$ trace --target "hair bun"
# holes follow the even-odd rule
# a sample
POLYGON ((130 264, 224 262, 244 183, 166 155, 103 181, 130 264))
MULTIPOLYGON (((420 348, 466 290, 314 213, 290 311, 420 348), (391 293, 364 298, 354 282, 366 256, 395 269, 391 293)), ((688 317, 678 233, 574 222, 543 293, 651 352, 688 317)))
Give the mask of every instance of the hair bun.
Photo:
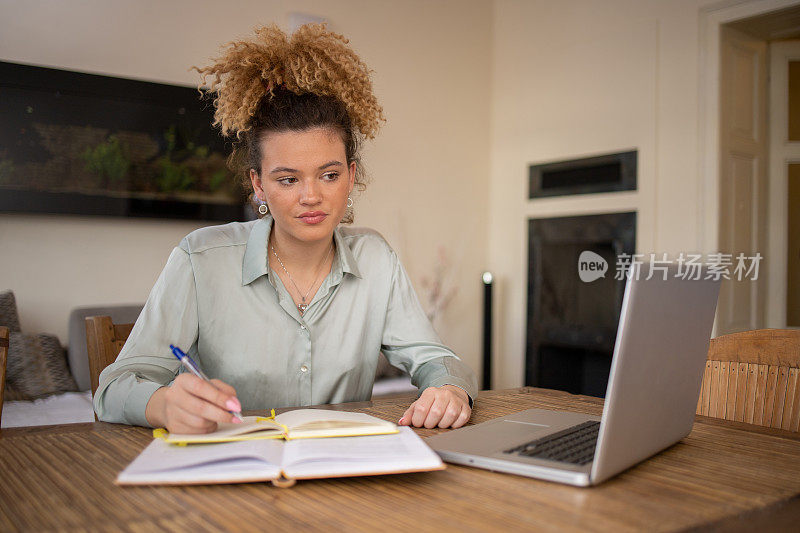
POLYGON ((289 36, 274 24, 256 29, 254 39, 234 41, 223 46, 222 54, 210 65, 202 68, 194 67, 202 76, 201 87, 207 87, 214 95, 215 118, 214 125, 220 127, 224 135, 239 135, 252 128, 252 119, 264 97, 271 95, 274 89, 281 86, 297 94, 312 93, 336 98, 343 103, 355 127, 367 138, 374 138, 384 117, 382 109, 373 93, 369 68, 348 45, 349 41, 344 36, 327 30, 324 24, 305 24, 289 36))

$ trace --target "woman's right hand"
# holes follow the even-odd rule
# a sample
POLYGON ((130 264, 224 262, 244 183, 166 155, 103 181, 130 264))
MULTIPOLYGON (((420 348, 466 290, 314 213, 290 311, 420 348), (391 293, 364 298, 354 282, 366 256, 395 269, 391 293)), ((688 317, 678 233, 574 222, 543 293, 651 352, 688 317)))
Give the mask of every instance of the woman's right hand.
POLYGON ((237 398, 235 389, 222 381, 215 379, 207 382, 189 373, 182 373, 177 376, 171 386, 158 389, 151 397, 146 407, 145 415, 149 423, 154 427, 165 427, 169 432, 184 434, 209 433, 216 430, 218 423, 235 423, 239 421, 229 411, 241 412, 241 405, 237 398))

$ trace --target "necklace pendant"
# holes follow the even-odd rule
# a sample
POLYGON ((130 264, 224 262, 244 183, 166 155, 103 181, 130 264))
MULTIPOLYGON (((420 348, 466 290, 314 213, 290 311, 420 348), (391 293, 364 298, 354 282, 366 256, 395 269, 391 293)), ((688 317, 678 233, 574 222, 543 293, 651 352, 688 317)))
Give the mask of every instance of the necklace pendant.
POLYGON ((302 316, 305 312, 308 306, 308 304, 302 303, 300 304, 298 304, 297 307, 301 315, 302 316))

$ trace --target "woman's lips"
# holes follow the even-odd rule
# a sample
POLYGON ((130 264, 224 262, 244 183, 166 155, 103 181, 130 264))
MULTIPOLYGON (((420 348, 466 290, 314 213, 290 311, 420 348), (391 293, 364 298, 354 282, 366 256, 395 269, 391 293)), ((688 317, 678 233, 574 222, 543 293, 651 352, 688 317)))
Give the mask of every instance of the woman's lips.
POLYGON ((323 221, 327 217, 326 213, 319 211, 309 212, 303 213, 297 217, 299 219, 303 222, 307 224, 317 224, 323 221))

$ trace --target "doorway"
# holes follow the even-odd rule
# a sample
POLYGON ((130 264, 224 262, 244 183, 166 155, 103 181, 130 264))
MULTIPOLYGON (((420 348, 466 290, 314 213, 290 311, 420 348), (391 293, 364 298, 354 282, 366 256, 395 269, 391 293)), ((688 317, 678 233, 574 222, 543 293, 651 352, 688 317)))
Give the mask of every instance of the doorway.
POLYGON ((719 197, 718 244, 720 252, 762 256, 758 278, 724 281, 719 300, 716 334, 771 327, 800 327, 800 245, 796 229, 800 205, 797 201, 800 187, 795 177, 800 161, 800 124, 794 125, 800 113, 800 104, 794 96, 794 104, 790 104, 790 84, 797 92, 800 79, 795 80, 790 73, 800 76, 800 4, 792 7, 722 24, 719 33, 720 70, 719 101, 719 197), (799 131, 795 140, 789 134, 793 127, 799 131), (797 114, 790 117, 789 108, 797 114))

